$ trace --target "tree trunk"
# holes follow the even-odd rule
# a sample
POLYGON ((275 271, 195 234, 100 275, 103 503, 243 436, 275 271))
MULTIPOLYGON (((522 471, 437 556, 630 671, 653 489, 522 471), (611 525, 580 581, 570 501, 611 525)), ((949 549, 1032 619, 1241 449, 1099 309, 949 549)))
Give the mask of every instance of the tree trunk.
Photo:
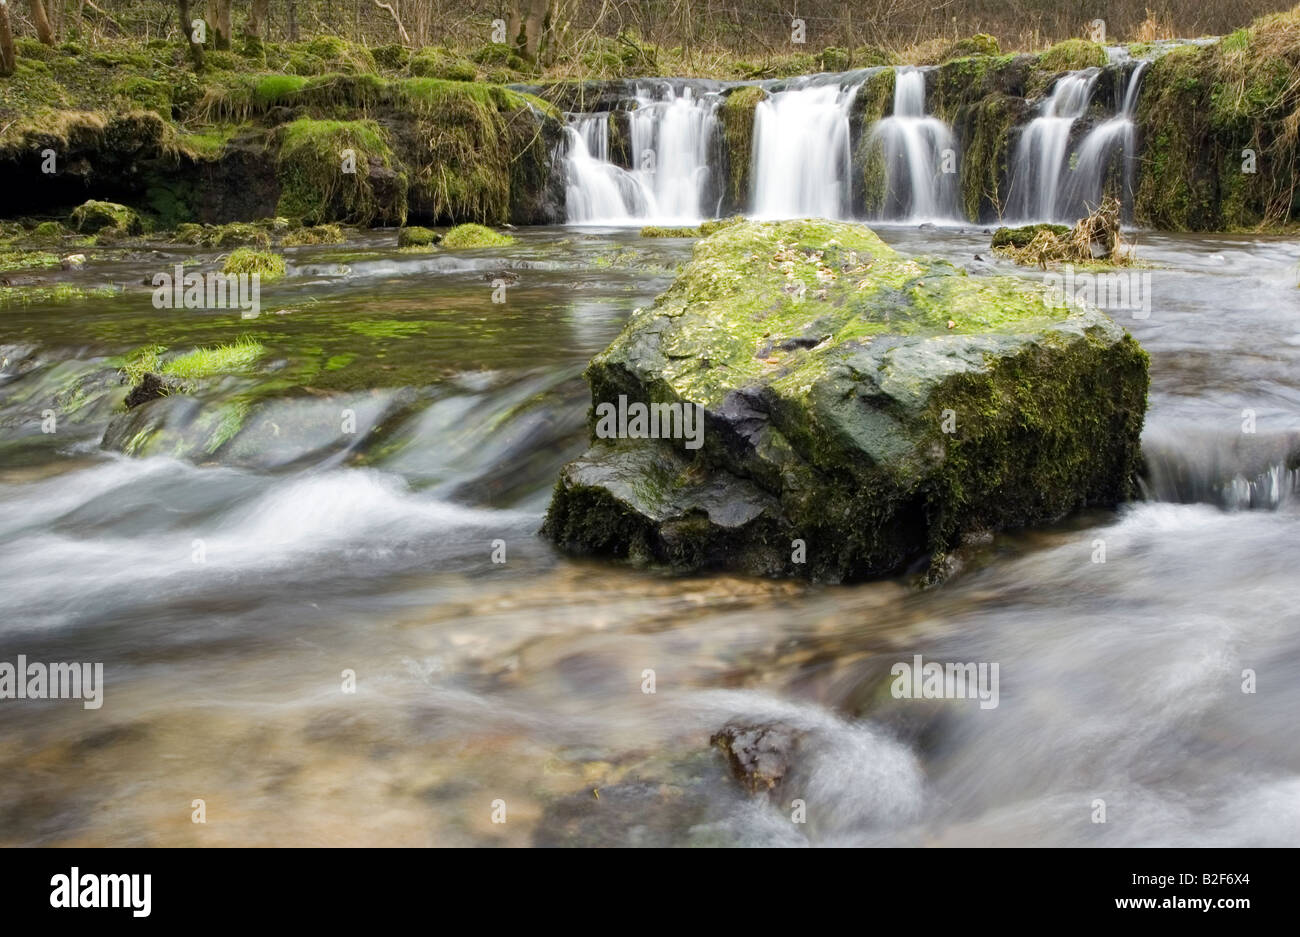
POLYGON ((549 26, 549 16, 552 0, 512 0, 508 15, 507 26, 507 40, 522 57, 530 61, 536 60, 544 30, 549 26))
POLYGON ((288 6, 287 25, 288 37, 289 41, 297 42, 299 36, 298 25, 296 13, 296 0, 289 0, 288 6))
POLYGON ((42 0, 30 0, 31 17, 40 42, 48 46, 53 46, 55 42, 54 34, 42 0))
POLYGON ((243 34, 249 38, 263 38, 263 34, 266 29, 269 16, 269 0, 252 0, 250 11, 243 34))
POLYGON ((232 32, 231 27, 231 0, 213 0, 214 21, 213 25, 214 35, 214 47, 219 50, 230 50, 232 32))
POLYGON ((0 0, 0 76, 8 76, 13 74, 16 66, 16 56, 10 23, 8 6, 5 0, 0 0))
POLYGON ((196 71, 202 72, 204 66, 203 59, 202 46, 192 41, 192 28, 189 7, 189 0, 178 0, 181 34, 182 40, 187 47, 196 71))

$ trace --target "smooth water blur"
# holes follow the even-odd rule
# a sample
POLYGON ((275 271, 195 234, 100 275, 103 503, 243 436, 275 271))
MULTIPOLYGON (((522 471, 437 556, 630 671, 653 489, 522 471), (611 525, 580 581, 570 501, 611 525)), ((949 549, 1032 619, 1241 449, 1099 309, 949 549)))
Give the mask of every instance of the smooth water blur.
MULTIPOLYGON (((834 588, 727 576, 676 578, 611 563, 567 559, 535 535, 559 467, 586 445, 584 363, 668 283, 693 242, 606 230, 532 229, 509 249, 399 255, 377 233, 358 247, 295 250, 288 279, 264 290, 262 316, 154 309, 140 280, 176 260, 166 253, 85 270, 84 283, 132 283, 122 298, 0 310, 0 582, 0 660, 102 661, 105 703, 0 700, 0 841, 7 845, 537 844, 1006 845, 1294 844, 1300 834, 1300 757, 1291 728, 1300 705, 1300 535, 1292 471, 1300 429, 1300 298, 1295 240, 1137 234, 1150 274, 1151 311, 1113 311, 1151 353, 1151 405, 1145 437, 1148 501, 969 544, 953 580, 923 592, 900 580, 834 588), (254 401, 241 435, 211 456, 129 458, 99 448, 122 394, 111 358, 148 342, 183 348, 246 334, 266 344, 272 393, 234 377, 197 393, 197 415, 167 411, 180 449, 193 422, 239 398, 254 401), (708 739, 729 720, 789 725, 802 741, 779 802, 744 795, 708 739), (1000 704, 893 698, 889 667, 920 654, 928 661, 999 663, 1000 704), (334 420, 344 405, 356 411, 358 432, 343 439, 334 420), (39 431, 45 408, 68 414, 53 435, 39 431), (807 823, 790 822, 793 798, 806 801, 807 823), (191 823, 194 799, 205 801, 207 824, 191 823), (1241 692, 1244 669, 1257 674, 1258 692, 1241 692), (495 800, 505 801, 508 823, 492 823, 495 800), (356 694, 343 693, 344 671, 356 673, 356 694)), ((981 228, 881 227, 900 251, 943 255, 972 270, 1042 276, 993 258, 981 228)))

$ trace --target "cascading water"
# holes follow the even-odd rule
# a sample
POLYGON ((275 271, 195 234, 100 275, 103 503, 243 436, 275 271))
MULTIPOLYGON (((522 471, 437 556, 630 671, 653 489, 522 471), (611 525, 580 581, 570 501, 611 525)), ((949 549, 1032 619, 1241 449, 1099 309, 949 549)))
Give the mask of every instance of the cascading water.
POLYGON ((1100 69, 1091 68, 1062 76, 1056 83, 1039 116, 1034 118, 1023 132, 1017 145, 1010 187, 1007 217, 1031 221, 1074 220, 1065 216, 1062 195, 1062 178, 1067 166, 1067 150, 1073 125, 1087 110, 1100 69))
POLYGON ((1149 62, 1141 60, 1130 74, 1118 114, 1097 126, 1084 139, 1080 146, 1067 197, 1067 205, 1075 216, 1080 216, 1100 205, 1114 159, 1121 159, 1121 200, 1127 211, 1131 210, 1137 152, 1135 115, 1142 76, 1149 62))
POLYGON ((610 113, 571 116, 567 159, 566 220, 574 224, 694 224, 716 214, 716 191, 712 155, 718 141, 717 94, 700 93, 688 85, 677 88, 664 84, 636 87, 636 108, 628 113, 631 168, 626 170, 610 161, 608 141, 610 113))
POLYGON ((881 197, 881 214, 883 218, 918 220, 951 219, 956 217, 956 189, 957 167, 956 148, 951 129, 942 121, 925 113, 925 73, 918 68, 906 67, 896 71, 892 116, 878 122, 871 131, 870 145, 883 147, 885 190, 881 197))
POLYGON ((861 79, 847 83, 809 83, 774 93, 756 107, 752 149, 754 162, 751 212, 755 217, 769 219, 812 217, 840 219, 851 213, 851 183, 850 111, 861 79))
POLYGON ((648 197, 639 181, 632 174, 610 162, 608 156, 609 112, 593 114, 569 115, 568 135, 566 202, 567 221, 577 224, 627 224, 646 213, 648 197))

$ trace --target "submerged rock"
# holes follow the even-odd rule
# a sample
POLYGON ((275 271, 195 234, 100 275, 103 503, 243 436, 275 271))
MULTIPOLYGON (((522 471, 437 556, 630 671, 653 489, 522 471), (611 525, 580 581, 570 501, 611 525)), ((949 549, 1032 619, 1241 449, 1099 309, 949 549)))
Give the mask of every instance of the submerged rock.
POLYGON ((1048 521, 1086 505, 1114 505, 1133 494, 1148 380, 1146 354, 1126 332, 1096 309, 1064 305, 1039 285, 1011 277, 972 277, 949 263, 903 258, 862 225, 820 220, 732 225, 701 241, 679 279, 651 308, 636 311, 621 335, 589 365, 594 445, 563 470, 542 531, 568 551, 631 558, 689 570, 713 568, 837 581, 894 573, 917 559, 942 554, 968 533, 1048 521))
POLYGON ((751 795, 775 792, 792 768, 802 734, 794 728, 774 723, 754 725, 729 723, 710 738, 710 744, 718 748, 725 756, 732 775, 751 795))
POLYGON ((175 393, 183 393, 188 389, 183 382, 171 377, 152 372, 146 372, 141 378, 139 382, 131 388, 124 400, 124 404, 127 409, 131 409, 149 401, 175 393))

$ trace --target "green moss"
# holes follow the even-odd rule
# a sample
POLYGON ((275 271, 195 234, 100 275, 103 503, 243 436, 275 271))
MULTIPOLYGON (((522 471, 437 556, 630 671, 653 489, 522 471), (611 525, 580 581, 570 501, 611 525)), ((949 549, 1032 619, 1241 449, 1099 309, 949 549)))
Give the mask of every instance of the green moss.
POLYGON ((146 374, 151 372, 156 373, 161 369, 161 356, 166 350, 165 345, 151 344, 139 348, 126 354, 119 361, 119 368, 125 383, 131 386, 139 384, 146 374))
POLYGON ((1038 55, 1038 67, 1050 72, 1074 71, 1092 67, 1101 67, 1107 64, 1108 56, 1105 47, 1097 43, 1082 39, 1075 38, 1059 42, 1038 55))
POLYGON ((708 220, 701 223, 698 229, 701 236, 708 236, 725 228, 744 223, 746 220, 744 216, 740 215, 734 215, 729 217, 708 220))
POLYGON ((26 305, 50 303, 62 303, 94 298, 110 298, 120 295, 121 290, 116 287, 85 288, 63 283, 48 287, 22 287, 0 286, 0 306, 26 305))
POLYGON ((22 250, 15 250, 0 248, 0 272, 18 271, 32 269, 51 269, 60 267, 61 263, 59 256, 42 251, 22 250))
POLYGON ((1066 237, 1070 232, 1070 226, 1058 224, 1039 223, 1016 227, 999 227, 994 232, 991 245, 994 249, 1009 247, 1024 248, 1028 246, 1040 232, 1046 231, 1060 238, 1066 237))
POLYGON ((174 377, 182 381, 196 381, 249 368, 266 351, 262 344, 250 338, 242 337, 236 343, 198 348, 168 361, 157 370, 164 375, 174 377))
POLYGON ((701 229, 697 227, 668 227, 646 226, 641 228, 639 233, 642 238, 696 238, 701 236, 701 229))
POLYGON ((970 115, 973 131, 962 158, 961 171, 961 199, 966 217, 977 220, 1000 216, 1002 211, 1001 196, 1005 180, 1008 176, 1008 163, 1017 126, 1026 109, 1022 98, 995 93, 982 99, 970 115))
POLYGON ((64 227, 58 221, 46 221, 38 224, 31 233, 30 237, 33 243, 44 244, 56 244, 61 243, 68 233, 64 227))
POLYGON ((345 243, 346 239, 340 227, 332 224, 324 224, 300 228, 289 231, 284 237, 282 241, 284 247, 294 246, 336 244, 345 243))
POLYGON ((752 154, 751 150, 756 109, 759 103, 767 97, 767 92, 759 87, 748 86, 735 89, 725 99, 719 110, 727 156, 727 200, 730 207, 740 209, 747 205, 751 181, 752 154))
POLYGON ((411 57, 408 68, 412 76, 461 81, 474 81, 477 77, 477 68, 473 62, 449 52, 445 49, 435 47, 420 50, 411 57))
POLYGON ((442 239, 437 233, 428 228, 415 226, 399 228, 397 241, 399 248, 416 247, 430 247, 442 239))
POLYGON ((942 554, 966 532, 1050 520, 1086 504, 1112 504, 1132 495, 1147 383, 1145 353, 1097 310, 1063 305, 1040 287, 1012 277, 971 277, 943 262, 906 259, 860 225, 821 221, 733 225, 698 243, 689 265, 653 308, 638 310, 612 345, 594 358, 586 373, 595 402, 699 403, 713 417, 696 452, 678 440, 601 440, 562 473, 543 530, 567 549, 641 558, 689 569, 719 565, 743 571, 837 580, 895 572, 917 557, 942 554), (797 536, 811 547, 806 565, 791 564, 788 544, 797 536), (748 407, 762 413, 762 420, 736 419, 748 407))
POLYGON ((969 56, 995 56, 1001 53, 1000 46, 996 38, 990 35, 981 33, 956 41, 945 52, 945 59, 954 59, 969 56))
POLYGON ((494 231, 482 225, 471 223, 456 226, 446 232, 441 243, 444 248, 465 248, 503 246, 514 244, 514 238, 494 231))
POLYGON ((103 201, 89 200, 74 210, 71 216, 70 223, 79 234, 94 234, 107 230, 124 235, 137 234, 143 229, 140 220, 133 210, 121 204, 103 201))
POLYGON ((395 70, 404 68, 411 59, 411 52, 400 44, 391 43, 374 47, 370 50, 377 67, 382 69, 395 70))
POLYGON ((270 246, 270 238, 263 226, 255 223, 234 222, 222 225, 203 225, 192 223, 187 223, 177 226, 173 237, 178 242, 198 246, 219 248, 243 245, 256 247, 264 250, 270 246))
MULTIPOLYGON (((624 334, 634 333, 644 315, 676 317, 674 310, 689 310, 671 342, 682 354, 679 390, 691 399, 711 405, 721 402, 713 397, 745 376, 760 377, 771 372, 766 357, 795 361, 806 346, 799 339, 813 331, 833 344, 884 334, 958 334, 1040 328, 1044 322, 1065 317, 1069 309, 1049 306, 1040 290, 1018 280, 967 277, 962 270, 937 262, 926 266, 898 255, 865 226, 823 220, 768 224, 749 222, 729 226, 697 244, 691 261, 653 309, 634 314, 624 334), (726 321, 725 332, 712 323, 726 321)), ((788 380, 797 383, 807 375, 792 365, 788 380)))
POLYGON ((228 256, 223 266, 223 272, 229 274, 259 274, 263 280, 274 279, 283 276, 286 271, 284 259, 280 255, 267 251, 261 251, 250 248, 239 248, 228 256))
POLYGON ((277 213, 315 223, 336 220, 365 225, 377 222, 401 222, 405 221, 407 181, 405 173, 394 171, 394 182, 387 192, 377 192, 371 178, 371 163, 393 171, 395 162, 386 134, 373 120, 337 121, 303 118, 283 126, 279 131, 278 177, 282 188, 277 213))

